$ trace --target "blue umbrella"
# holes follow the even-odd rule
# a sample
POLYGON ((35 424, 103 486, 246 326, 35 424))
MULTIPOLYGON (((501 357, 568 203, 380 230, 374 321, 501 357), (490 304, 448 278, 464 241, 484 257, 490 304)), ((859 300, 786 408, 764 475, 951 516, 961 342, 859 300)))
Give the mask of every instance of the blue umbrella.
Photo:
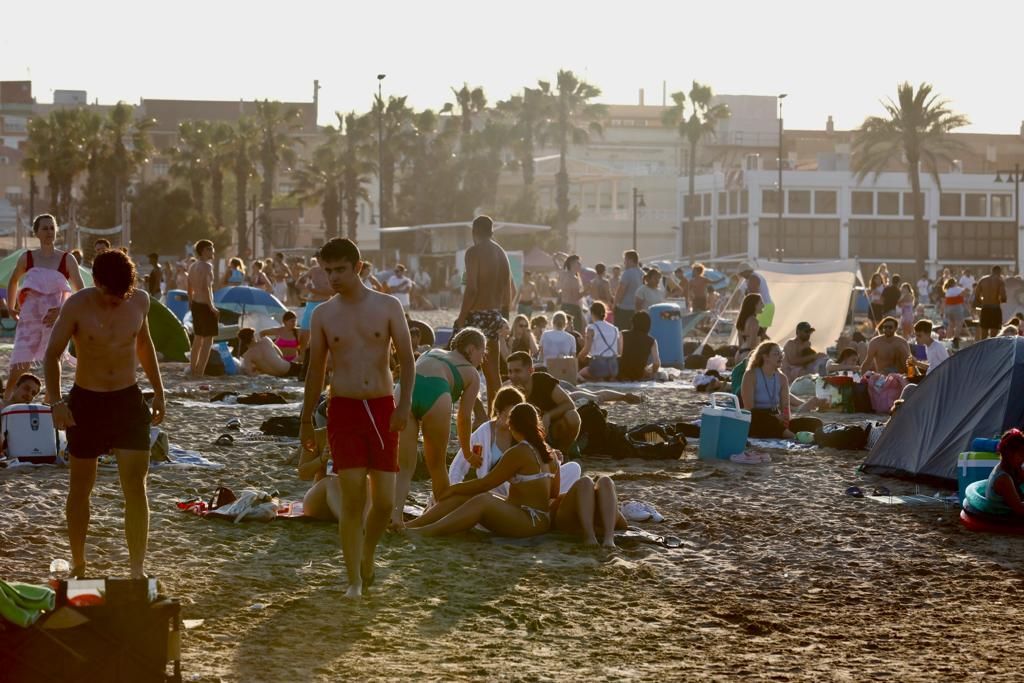
POLYGON ((248 313, 261 314, 272 316, 286 312, 287 308, 282 302, 273 295, 260 289, 246 286, 233 286, 218 290, 214 295, 214 302, 218 308, 238 313, 242 315, 248 313))

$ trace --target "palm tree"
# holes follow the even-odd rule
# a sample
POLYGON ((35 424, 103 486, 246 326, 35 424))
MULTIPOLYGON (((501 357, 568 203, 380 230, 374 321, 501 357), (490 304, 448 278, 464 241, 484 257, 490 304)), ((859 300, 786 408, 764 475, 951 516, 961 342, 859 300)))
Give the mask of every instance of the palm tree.
POLYGON ((212 151, 210 132, 210 124, 204 121, 184 121, 179 124, 179 138, 178 145, 169 151, 172 159, 169 171, 172 176, 183 179, 188 185, 195 210, 201 214, 205 214, 205 184, 210 178, 210 158, 212 151))
POLYGON ((329 240, 338 236, 341 211, 339 189, 343 173, 343 168, 339 151, 340 132, 332 126, 327 126, 324 132, 328 138, 313 151, 312 159, 299 167, 292 173, 296 184, 290 194, 301 201, 320 202, 325 226, 325 239, 329 240))
MULTIPOLYGON (((706 137, 714 137, 718 123, 728 118, 732 115, 726 104, 712 104, 713 95, 711 87, 693 81, 689 96, 689 112, 687 112, 686 96, 681 90, 672 94, 673 106, 663 113, 662 121, 665 126, 676 127, 681 138, 689 144, 687 209, 686 214, 688 224, 686 234, 692 235, 695 215, 694 199, 697 150, 698 144, 706 137)), ((680 258, 685 250, 681 241, 678 245, 680 258)))
POLYGON ((556 211, 553 237, 562 248, 568 245, 568 225, 574 218, 570 212, 569 193, 569 178, 566 163, 569 145, 586 144, 591 133, 602 134, 604 129, 598 120, 606 114, 606 106, 590 102, 602 93, 599 88, 579 79, 572 71, 560 70, 557 74, 554 91, 548 82, 539 81, 540 91, 553 97, 555 118, 552 122, 552 136, 557 142, 559 150, 559 170, 556 175, 556 211))
POLYGON ((209 168, 213 223, 219 228, 224 226, 223 207, 223 187, 224 173, 232 166, 234 150, 233 146, 234 130, 230 124, 223 122, 215 122, 210 125, 210 145, 209 168))
POLYGON ((887 115, 868 117, 857 131, 853 144, 853 168, 859 183, 869 174, 874 174, 875 179, 886 169, 905 161, 914 200, 913 210, 915 230, 915 272, 924 272, 928 254, 928 227, 924 219, 924 204, 921 192, 920 173, 922 162, 941 193, 939 162, 951 163, 955 157, 966 150, 966 145, 947 136, 953 130, 969 124, 968 117, 951 111, 948 101, 932 93, 932 84, 922 83, 916 90, 908 81, 898 85, 896 101, 889 99, 882 103, 887 115))
POLYGON ((118 102, 112 110, 104 124, 103 136, 110 156, 114 183, 114 216, 115 224, 121 224, 121 209, 124 193, 140 165, 146 161, 152 149, 147 132, 155 125, 155 119, 135 119, 133 107, 123 102, 118 102))
POLYGON ((47 117, 34 119, 30 122, 28 132, 28 148, 23 168, 30 173, 45 173, 47 180, 50 211, 56 215, 60 222, 68 219, 75 179, 87 168, 91 135, 87 136, 88 131, 99 131, 98 116, 83 109, 59 109, 50 112, 47 117))
POLYGON ((240 254, 247 242, 248 228, 247 216, 248 182, 256 173, 255 157, 259 142, 259 132, 253 119, 243 116, 233 127, 225 145, 235 183, 236 236, 240 254))
POLYGON ((294 148, 298 140, 293 134, 301 127, 301 112, 295 107, 285 107, 281 102, 264 100, 256 103, 257 114, 256 119, 261 139, 259 150, 259 158, 262 169, 261 199, 262 203, 260 218, 261 231, 265 247, 272 245, 272 234, 271 211, 278 166, 282 163, 290 167, 295 163, 296 155, 294 148))
POLYGON ((358 207, 358 200, 369 201, 366 185, 370 182, 367 174, 374 172, 376 168, 372 158, 372 122, 369 116, 357 116, 353 111, 343 118, 338 114, 339 129, 344 125, 344 135, 341 153, 341 161, 343 169, 340 194, 343 204, 343 213, 346 229, 346 236, 353 241, 357 241, 358 207))
POLYGON ((379 225, 383 226, 385 219, 393 216, 396 170, 414 136, 413 123, 414 112, 406 103, 408 98, 389 96, 386 105, 379 96, 374 96, 373 114, 375 122, 382 119, 383 138, 378 141, 374 150, 381 162, 378 171, 378 181, 380 185, 383 206, 378 207, 378 212, 381 217, 379 225))
POLYGON ((522 95, 514 95, 509 100, 497 102, 497 110, 511 118, 513 122, 510 132, 513 142, 512 146, 521 170, 525 188, 532 188, 535 176, 534 150, 536 145, 543 145, 547 141, 548 131, 548 119, 551 113, 551 96, 540 89, 525 87, 522 95))

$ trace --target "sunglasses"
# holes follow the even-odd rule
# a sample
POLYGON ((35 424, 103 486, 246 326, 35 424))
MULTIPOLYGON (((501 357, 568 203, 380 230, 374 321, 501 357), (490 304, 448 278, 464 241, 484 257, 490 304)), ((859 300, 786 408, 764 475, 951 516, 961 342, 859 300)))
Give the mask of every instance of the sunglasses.
POLYGON ((888 325, 880 327, 881 331, 885 332, 886 331, 895 331, 897 328, 894 326, 888 325))

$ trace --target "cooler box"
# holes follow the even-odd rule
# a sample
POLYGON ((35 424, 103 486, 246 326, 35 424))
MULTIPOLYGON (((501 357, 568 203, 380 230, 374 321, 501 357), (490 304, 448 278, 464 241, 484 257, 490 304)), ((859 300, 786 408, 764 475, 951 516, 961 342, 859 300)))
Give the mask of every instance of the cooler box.
POLYGON ((433 346, 436 348, 446 349, 453 334, 453 328, 449 327, 439 327, 434 332, 433 346))
POLYGON ((995 453, 999 442, 999 438, 987 438, 979 437, 972 440, 971 451, 978 452, 995 453))
POLYGON ((733 455, 741 453, 745 450, 751 421, 751 412, 740 408, 737 395, 722 392, 711 394, 711 404, 702 410, 700 431, 699 458, 708 460, 728 459, 733 455))
POLYGON ((991 472, 999 462, 998 453, 970 451, 960 453, 958 457, 957 469, 958 475, 958 493, 961 501, 965 500, 965 491, 968 485, 974 482, 987 479, 991 472))
POLYGON ((647 311, 651 319, 650 335, 658 342, 661 365, 682 368, 684 363, 682 315, 679 305, 674 303, 662 303, 651 306, 647 311))
POLYGON ((51 464, 55 462, 59 451, 58 434, 54 426, 50 407, 42 404, 12 404, 0 410, 0 429, 3 433, 8 458, 17 459, 22 462, 51 464))
POLYGON ((179 321, 183 321, 185 316, 189 311, 189 301, 187 291, 176 289, 171 289, 166 292, 165 297, 166 307, 177 317, 179 321))

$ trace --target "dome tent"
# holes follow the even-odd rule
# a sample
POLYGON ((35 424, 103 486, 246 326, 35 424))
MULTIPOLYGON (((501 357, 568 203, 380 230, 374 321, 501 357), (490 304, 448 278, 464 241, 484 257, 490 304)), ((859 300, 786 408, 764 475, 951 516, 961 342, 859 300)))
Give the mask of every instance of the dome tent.
POLYGON ((865 472, 902 477, 955 488, 957 480, 957 460, 959 453, 969 450, 974 437, 997 438, 1008 428, 1024 426, 1024 337, 996 337, 975 344, 957 353, 927 376, 889 423, 862 467, 865 472))

